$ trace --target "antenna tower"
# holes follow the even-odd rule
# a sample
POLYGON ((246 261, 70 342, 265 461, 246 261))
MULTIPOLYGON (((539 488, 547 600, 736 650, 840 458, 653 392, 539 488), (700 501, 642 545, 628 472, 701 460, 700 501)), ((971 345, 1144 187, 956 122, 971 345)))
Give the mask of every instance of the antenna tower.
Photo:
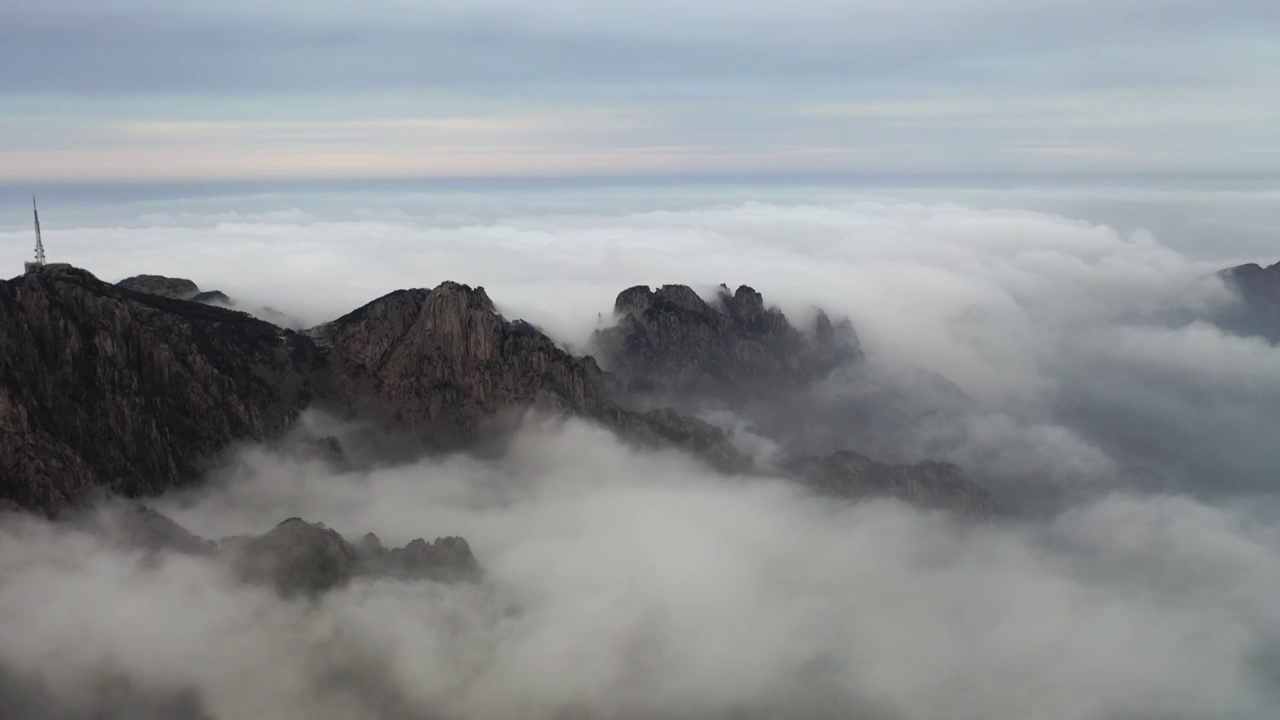
POLYGON ((44 266, 46 261, 44 248, 41 233, 37 206, 35 196, 33 196, 33 212, 35 233, 36 237, 35 256, 35 266, 40 267, 44 266))

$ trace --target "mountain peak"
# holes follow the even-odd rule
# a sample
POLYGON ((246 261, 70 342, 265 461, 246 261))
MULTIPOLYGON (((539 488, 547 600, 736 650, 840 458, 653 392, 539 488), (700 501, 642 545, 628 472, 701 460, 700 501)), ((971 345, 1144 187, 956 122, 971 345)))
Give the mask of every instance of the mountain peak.
POLYGON ((116 285, 129 290, 183 300, 191 299, 201 292, 199 286, 193 281, 183 278, 173 278, 157 275, 140 274, 119 281, 116 285))
POLYGON ((683 285, 664 285, 655 292, 644 286, 635 286, 620 293, 615 303, 618 325, 597 332, 594 339, 604 363, 631 388, 686 393, 721 394, 732 391, 767 392, 806 385, 824 376, 840 364, 862 357, 851 323, 840 324, 848 332, 836 332, 825 313, 820 313, 814 327, 805 332, 795 328, 779 309, 767 306, 761 293, 744 284, 732 293, 722 284, 714 305, 706 302, 693 289, 683 285))
POLYGON ((27 507, 53 513, 100 489, 127 495, 151 494, 196 480, 218 454, 234 439, 263 440, 278 436, 307 405, 330 394, 328 377, 310 370, 323 363, 311 340, 241 313, 114 287, 80 268, 50 266, 0 285, 0 426, 0 456, 7 458, 0 493, 27 507))

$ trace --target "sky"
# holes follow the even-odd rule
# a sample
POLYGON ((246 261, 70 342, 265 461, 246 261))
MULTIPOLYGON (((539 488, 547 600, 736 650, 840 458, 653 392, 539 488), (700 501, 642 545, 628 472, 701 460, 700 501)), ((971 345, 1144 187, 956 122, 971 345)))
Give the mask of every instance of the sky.
POLYGON ((177 3, 154 0, 8 0, 0 5, 0 183, 418 178, 499 178, 896 173, 1122 173, 1273 174, 1280 169, 1280 102, 1272 90, 1280 84, 1280 7, 1268 0, 943 0, 888 3, 862 0, 763 0, 754 3, 618 0, 478 1, 466 3, 397 0, 177 3))

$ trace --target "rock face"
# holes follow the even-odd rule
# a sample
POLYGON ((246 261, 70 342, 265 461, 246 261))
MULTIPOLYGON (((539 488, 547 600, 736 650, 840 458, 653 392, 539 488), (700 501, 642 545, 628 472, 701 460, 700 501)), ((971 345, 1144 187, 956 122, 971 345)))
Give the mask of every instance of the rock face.
POLYGON ((1280 342, 1280 262, 1265 268, 1257 264, 1246 264, 1223 271, 1223 278, 1240 293, 1244 306, 1227 319, 1227 324, 1233 329, 1265 337, 1274 342, 1280 342))
POLYGON ((643 285, 624 290, 616 299, 615 312, 619 319, 617 326, 598 332, 594 340, 607 367, 623 381, 626 390, 633 392, 720 394, 769 394, 806 386, 830 373, 838 364, 858 359, 862 353, 850 322, 835 325, 820 311, 812 329, 806 333, 794 328, 780 310, 766 307, 760 294, 746 285, 731 293, 722 285, 715 301, 710 305, 688 286, 666 285, 654 291, 643 285))
POLYGON ((503 409, 533 405, 581 414, 594 408, 597 403, 592 364, 571 356, 526 322, 508 322, 499 315, 483 289, 447 282, 432 290, 410 290, 391 293, 333 322, 320 332, 336 367, 351 378, 366 382, 399 422, 410 423, 421 436, 441 448, 462 447, 478 438, 483 421, 503 409))
POLYGON ((234 440, 267 440, 284 432, 304 407, 330 393, 324 358, 310 339, 239 313, 127 290, 102 283, 86 271, 68 267, 50 267, 0 284, 0 494, 25 507, 52 513, 98 490, 130 496, 155 494, 197 479, 209 461, 234 440))

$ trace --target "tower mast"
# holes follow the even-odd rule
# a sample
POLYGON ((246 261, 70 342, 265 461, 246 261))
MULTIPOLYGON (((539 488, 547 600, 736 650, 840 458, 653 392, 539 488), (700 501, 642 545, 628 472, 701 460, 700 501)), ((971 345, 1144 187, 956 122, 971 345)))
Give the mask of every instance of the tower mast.
POLYGON ((35 254, 35 266, 40 267, 45 266, 45 252, 42 240, 37 206, 35 197, 33 194, 33 214, 36 239, 35 254))

